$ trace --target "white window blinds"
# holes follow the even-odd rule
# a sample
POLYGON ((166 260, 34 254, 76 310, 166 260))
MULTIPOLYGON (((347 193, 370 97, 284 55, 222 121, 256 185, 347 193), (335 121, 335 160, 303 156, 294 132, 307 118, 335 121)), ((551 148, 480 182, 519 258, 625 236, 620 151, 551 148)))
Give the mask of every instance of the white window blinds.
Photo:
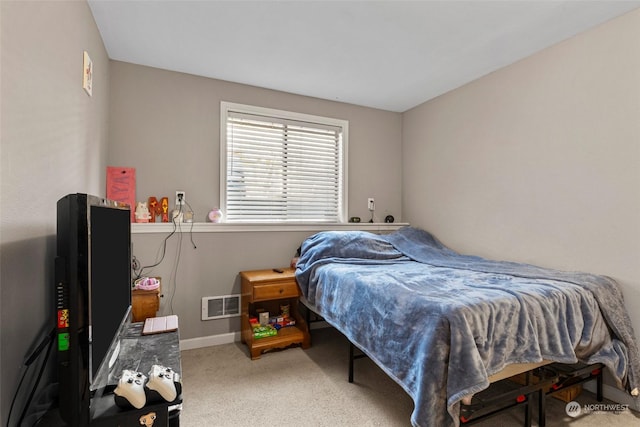
POLYGON ((227 222, 343 222, 345 215, 345 144, 346 122, 337 120, 286 112, 229 104, 223 111, 226 124, 225 146, 222 160, 225 173, 222 193, 224 214, 227 222))

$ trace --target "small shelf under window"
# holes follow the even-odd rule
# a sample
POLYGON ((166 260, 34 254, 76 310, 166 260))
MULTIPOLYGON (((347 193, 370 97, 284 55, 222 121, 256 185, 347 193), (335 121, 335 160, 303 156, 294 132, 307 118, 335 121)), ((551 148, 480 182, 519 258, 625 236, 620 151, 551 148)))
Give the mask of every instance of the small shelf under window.
POLYGON ((357 230, 375 232, 389 232, 394 231, 410 224, 406 223, 307 223, 285 223, 281 224, 253 223, 180 223, 175 225, 172 223, 131 223, 131 230, 132 234, 156 233, 168 233, 173 231, 180 232, 206 233, 223 232, 276 232, 289 231, 293 232, 304 231, 357 230))

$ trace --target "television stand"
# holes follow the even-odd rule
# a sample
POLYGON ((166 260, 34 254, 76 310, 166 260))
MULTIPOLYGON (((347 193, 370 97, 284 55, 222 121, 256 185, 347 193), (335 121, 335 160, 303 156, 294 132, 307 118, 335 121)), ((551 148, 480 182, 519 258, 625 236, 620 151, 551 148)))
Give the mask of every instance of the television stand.
MULTIPOLYGON (((155 412, 153 427, 178 427, 183 394, 179 393, 174 402, 167 402, 161 399, 149 402, 141 409, 124 409, 116 406, 113 393, 123 369, 130 369, 141 372, 147 375, 153 365, 160 365, 172 368, 177 373, 181 376, 181 364, 179 338, 179 330, 151 335, 142 335, 143 322, 128 324, 122 335, 120 353, 109 375, 108 384, 101 393, 97 392, 91 400, 90 414, 91 414, 90 426, 101 427, 146 425, 142 422, 143 417, 155 412)), ((60 418, 57 408, 53 408, 39 421, 38 426, 67 426, 60 418)))

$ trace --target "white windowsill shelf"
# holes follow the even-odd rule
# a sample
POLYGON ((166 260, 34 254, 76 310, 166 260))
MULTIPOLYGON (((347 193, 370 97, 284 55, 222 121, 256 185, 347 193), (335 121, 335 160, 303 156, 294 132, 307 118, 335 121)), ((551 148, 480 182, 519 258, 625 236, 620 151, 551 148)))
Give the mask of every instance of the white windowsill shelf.
MULTIPOLYGON (((291 232, 308 231, 315 232, 319 231, 342 230, 358 230, 374 232, 385 232, 394 231, 410 224, 406 223, 374 223, 362 222, 360 223, 312 223, 271 224, 253 223, 249 224, 235 223, 179 223, 176 228, 176 232, 210 233, 221 232, 280 232, 287 231, 291 232)), ((131 234, 159 233, 169 233, 174 231, 174 223, 131 223, 131 234)))

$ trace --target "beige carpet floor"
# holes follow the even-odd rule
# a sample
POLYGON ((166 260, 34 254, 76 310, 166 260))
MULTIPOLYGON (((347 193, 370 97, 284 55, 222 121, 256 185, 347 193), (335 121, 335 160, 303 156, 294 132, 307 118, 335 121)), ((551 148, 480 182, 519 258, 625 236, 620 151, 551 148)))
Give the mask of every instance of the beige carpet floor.
MULTIPOLYGON (((311 349, 292 348, 265 353, 259 360, 250 360, 245 344, 237 343, 182 351, 183 393, 184 402, 180 422, 181 427, 212 426, 242 426, 261 427, 302 425, 322 427, 357 426, 411 426, 410 417, 413 410, 413 401, 401 388, 367 358, 355 361, 355 382, 351 384, 347 382, 348 341, 332 327, 313 330, 313 340, 311 349)), ((563 426, 587 427, 640 426, 640 414, 628 410, 620 414, 608 413, 583 414, 573 419, 566 415, 564 402, 548 397, 546 425, 550 427, 563 426)), ((482 427, 523 426, 523 408, 514 409, 473 425, 482 427)), ((584 391, 576 400, 582 405, 597 402, 591 393, 584 391)), ((533 415, 534 425, 538 425, 537 415, 533 415)))

